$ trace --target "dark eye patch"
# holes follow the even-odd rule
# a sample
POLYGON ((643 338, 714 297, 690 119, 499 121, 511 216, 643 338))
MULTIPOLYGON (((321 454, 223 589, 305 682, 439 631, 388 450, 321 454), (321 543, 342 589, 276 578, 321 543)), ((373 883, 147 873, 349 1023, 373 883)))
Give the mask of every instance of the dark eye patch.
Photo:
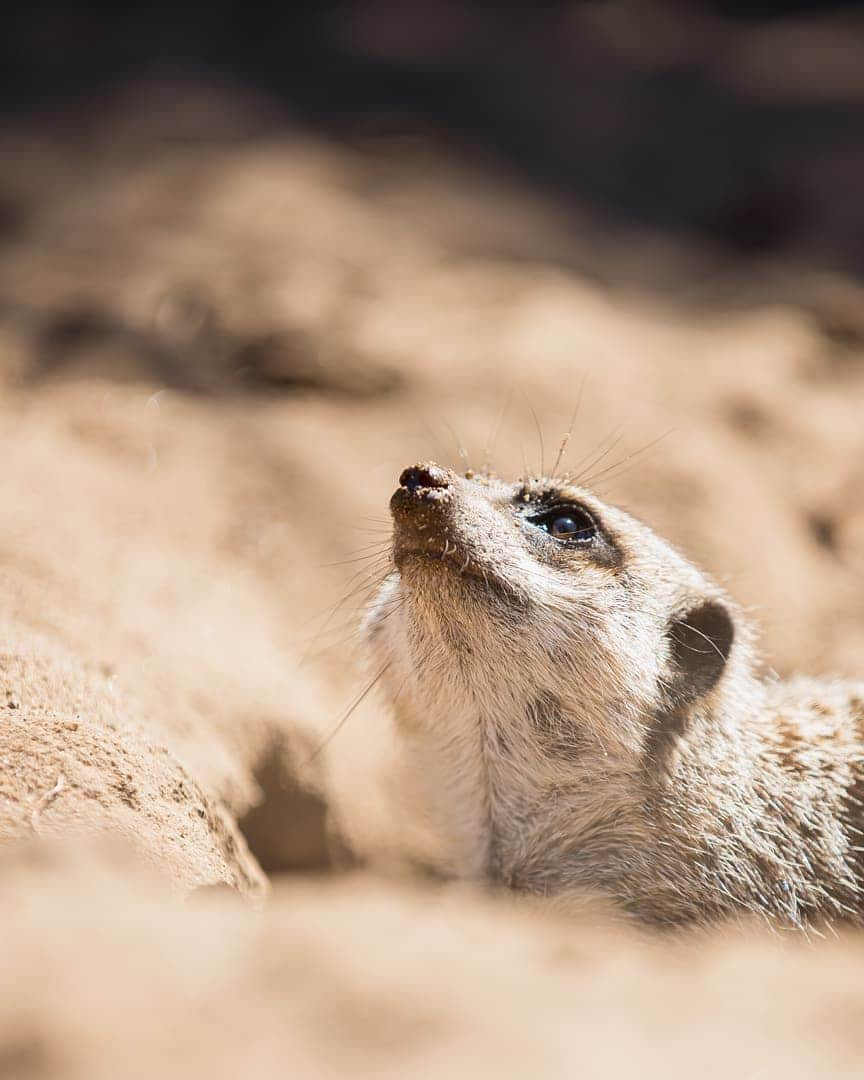
POLYGON ((625 560, 624 551, 615 535, 608 530, 595 515, 580 502, 567 498, 565 493, 555 489, 533 490, 526 486, 517 491, 514 501, 514 507, 526 523, 536 529, 539 534, 534 549, 537 557, 561 565, 568 565, 577 551, 588 557, 595 565, 615 571, 622 570, 625 560))
POLYGON ((532 514, 527 519, 559 542, 573 544, 588 544, 598 536, 597 525, 592 516, 582 507, 576 504, 563 504, 545 510, 539 514, 532 514))

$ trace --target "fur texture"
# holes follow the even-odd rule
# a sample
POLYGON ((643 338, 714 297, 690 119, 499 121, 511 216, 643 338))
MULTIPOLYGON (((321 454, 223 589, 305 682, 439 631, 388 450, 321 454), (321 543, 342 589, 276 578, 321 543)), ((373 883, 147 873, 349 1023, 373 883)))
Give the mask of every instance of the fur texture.
POLYGON ((447 872, 469 879, 490 879, 539 894, 600 893, 651 924, 672 925, 752 912, 795 928, 863 915, 864 686, 801 679, 775 684, 758 679, 746 619, 716 585, 638 520, 564 481, 543 479, 507 484, 490 477, 465 478, 429 463, 406 471, 392 501, 395 567, 368 613, 363 626, 401 737, 405 775, 447 852, 447 872), (591 522, 594 530, 563 541, 550 533, 549 520, 557 515, 591 522))

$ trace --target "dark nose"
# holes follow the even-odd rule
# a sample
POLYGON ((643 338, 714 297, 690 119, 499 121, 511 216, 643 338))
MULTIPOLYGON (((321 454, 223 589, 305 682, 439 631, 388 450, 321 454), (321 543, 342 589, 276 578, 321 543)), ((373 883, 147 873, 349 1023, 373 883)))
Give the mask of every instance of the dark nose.
POLYGON ((394 560, 398 566, 405 555, 421 553, 434 554, 446 548, 450 533, 454 499, 458 482, 454 474, 432 462, 425 462, 405 469, 400 476, 400 484, 389 502, 394 524, 394 560))
POLYGON ((434 463, 430 462, 409 467, 402 472, 399 479, 400 488, 404 489, 412 496, 421 496, 426 491, 447 489, 450 485, 452 475, 434 463))

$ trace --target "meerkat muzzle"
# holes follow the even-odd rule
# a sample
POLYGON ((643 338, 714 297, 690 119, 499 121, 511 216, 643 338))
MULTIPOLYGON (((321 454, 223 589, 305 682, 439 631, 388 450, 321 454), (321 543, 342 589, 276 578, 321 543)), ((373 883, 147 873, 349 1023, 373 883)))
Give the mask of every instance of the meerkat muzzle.
POLYGON ((453 542, 450 512, 458 479, 454 473, 429 461, 406 469, 400 474, 399 486, 390 499, 390 508, 394 523, 394 560, 398 566, 407 555, 418 555, 441 559, 456 553, 457 545, 453 542))

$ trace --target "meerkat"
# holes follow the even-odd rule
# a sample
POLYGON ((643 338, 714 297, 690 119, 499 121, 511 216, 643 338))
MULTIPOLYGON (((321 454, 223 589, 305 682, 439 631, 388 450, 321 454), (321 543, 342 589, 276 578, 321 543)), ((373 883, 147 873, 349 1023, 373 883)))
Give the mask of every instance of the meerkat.
POLYGON ((446 872, 464 879, 489 880, 543 896, 602 895, 624 912, 657 927, 699 923, 754 912, 776 925, 807 927, 838 920, 864 921, 864 683, 760 678, 750 626, 743 613, 715 583, 639 520, 562 479, 534 478, 513 483, 424 463, 405 469, 390 504, 393 521, 393 567, 363 620, 364 641, 375 659, 413 786, 448 854, 446 872))

